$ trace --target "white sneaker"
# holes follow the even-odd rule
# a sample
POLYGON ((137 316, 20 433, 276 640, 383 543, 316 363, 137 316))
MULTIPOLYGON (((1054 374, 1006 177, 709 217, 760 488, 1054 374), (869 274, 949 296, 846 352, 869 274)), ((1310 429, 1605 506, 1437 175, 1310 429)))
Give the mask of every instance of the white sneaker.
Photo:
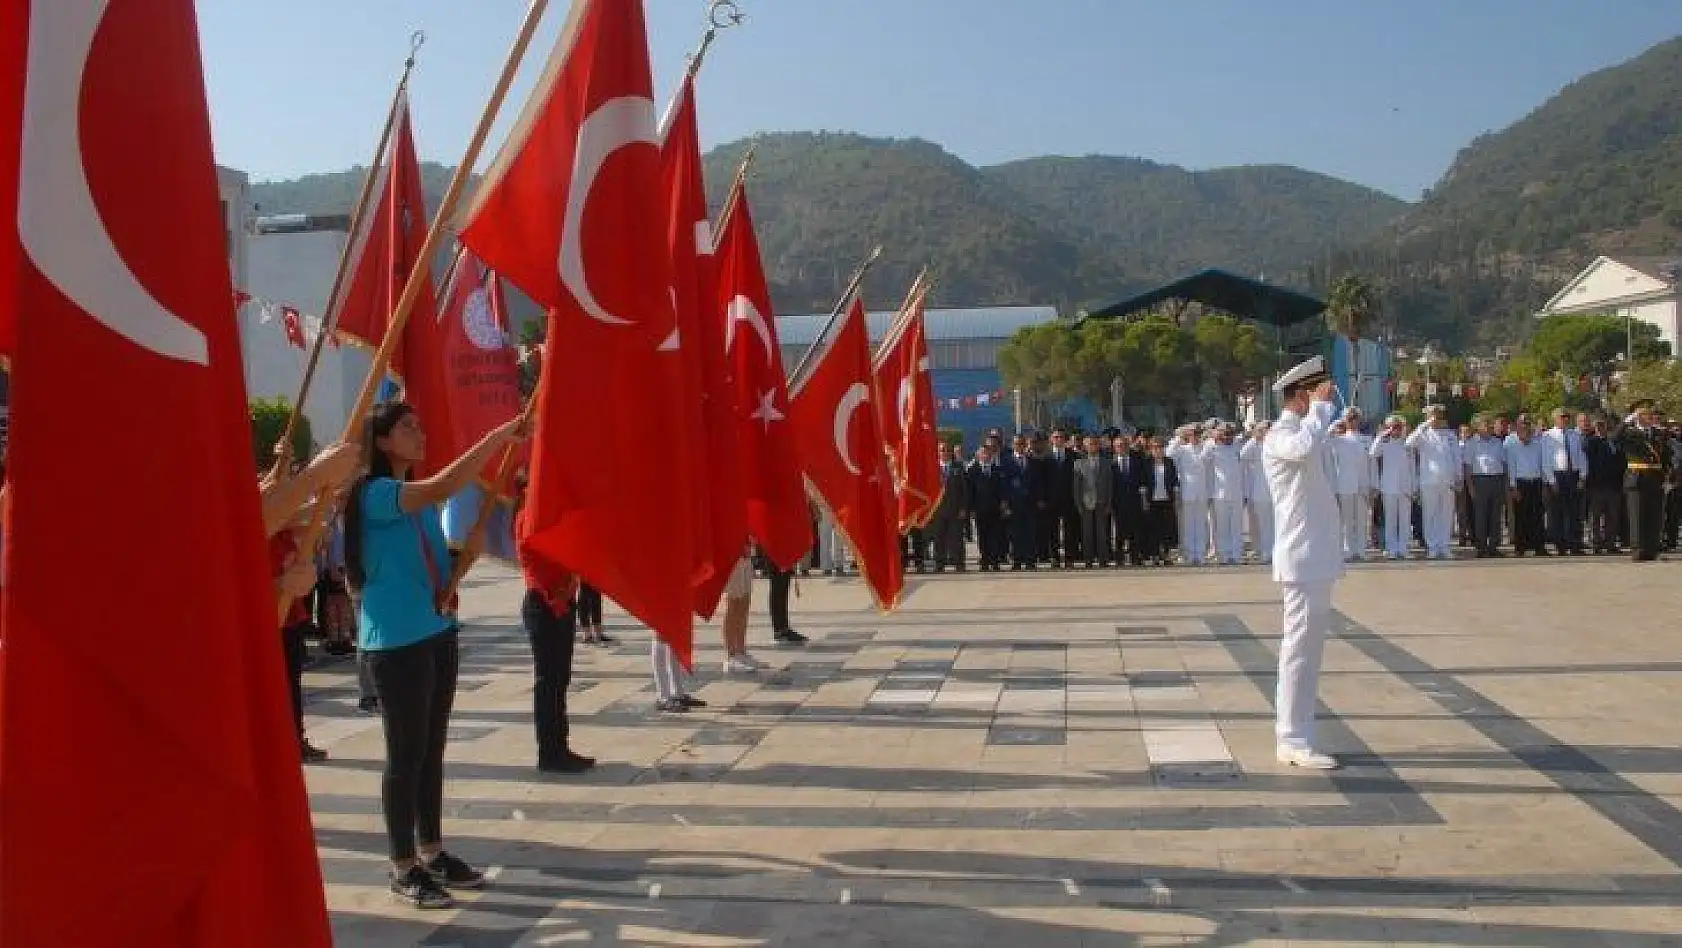
POLYGON ((745 651, 736 657, 751 665, 757 670, 763 670, 769 667, 768 663, 758 659, 749 652, 745 651))
POLYGON ((723 671, 725 675, 742 674, 747 675, 756 674, 759 670, 760 666, 749 660, 747 656, 731 656, 723 663, 723 671))
POLYGON ((1327 771, 1337 769, 1342 765, 1332 756, 1304 747, 1295 747, 1287 745, 1278 745, 1276 749, 1276 757, 1279 762, 1290 766, 1313 770, 1327 771))

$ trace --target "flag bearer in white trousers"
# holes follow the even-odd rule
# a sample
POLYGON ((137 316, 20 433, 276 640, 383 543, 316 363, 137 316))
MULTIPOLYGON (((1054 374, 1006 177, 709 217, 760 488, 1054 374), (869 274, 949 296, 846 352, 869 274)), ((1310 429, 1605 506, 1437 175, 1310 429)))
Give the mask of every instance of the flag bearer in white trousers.
POLYGON ((1456 493, 1463 473, 1459 437, 1447 424, 1445 406, 1431 405, 1426 407, 1426 422, 1409 435, 1406 443, 1415 453, 1418 465, 1422 531, 1428 557, 1434 559, 1448 559, 1456 509, 1456 493))
POLYGON ((1376 480, 1383 502, 1385 555, 1393 560, 1406 558, 1412 535, 1412 501, 1416 488, 1415 462, 1406 442, 1406 420, 1400 414, 1393 414, 1386 419, 1384 428, 1372 444, 1370 452, 1377 468, 1376 480))
POLYGON ((1335 479, 1332 485, 1336 495, 1337 515, 1340 525, 1342 556, 1347 561, 1357 561, 1363 558, 1369 544, 1370 498, 1372 491, 1372 464, 1366 444, 1358 432, 1348 430, 1345 420, 1332 423, 1326 454, 1335 479))
POLYGON ((1322 357, 1314 357, 1281 377, 1274 389, 1283 395, 1284 412, 1265 438, 1262 458, 1275 510, 1274 580, 1282 586, 1283 624, 1276 704, 1277 759, 1284 764, 1314 769, 1336 769, 1338 761, 1314 747, 1317 689, 1334 585, 1344 571, 1337 502, 1322 459, 1333 414, 1332 386, 1322 357))
POLYGON ((1258 561, 1264 565, 1272 563, 1274 541, 1274 520, 1273 503, 1262 461, 1264 439, 1270 427, 1269 423, 1263 422, 1256 425, 1240 453, 1244 468, 1245 496, 1249 519, 1249 528, 1258 561))
POLYGON ((1180 543, 1182 559, 1189 565, 1200 566, 1207 560, 1209 549, 1209 512, 1206 471, 1198 441, 1198 429, 1189 425, 1182 428, 1168 447, 1168 456, 1174 460, 1179 480, 1180 520, 1180 543))
POLYGON ((1233 443, 1234 429, 1228 425, 1218 429, 1204 446, 1202 454, 1207 475, 1213 528, 1213 544, 1217 560, 1224 565, 1240 565, 1243 554, 1242 524, 1244 491, 1242 462, 1238 446, 1233 443))

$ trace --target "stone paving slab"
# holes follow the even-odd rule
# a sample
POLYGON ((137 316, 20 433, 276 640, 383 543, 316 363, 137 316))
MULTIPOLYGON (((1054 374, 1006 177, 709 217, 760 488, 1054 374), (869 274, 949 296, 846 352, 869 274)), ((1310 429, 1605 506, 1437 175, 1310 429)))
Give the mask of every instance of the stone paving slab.
MULTIPOLYGON (((1321 693, 1323 738, 1350 766, 1331 775, 1281 769, 1273 760, 1271 717, 1279 620, 1276 588, 1255 568, 913 577, 906 607, 893 617, 876 615, 857 579, 801 581, 795 623, 814 640, 803 650, 754 645, 771 667, 759 676, 723 677, 716 627, 700 628, 695 692, 711 706, 683 717, 654 713, 646 631, 609 610, 618 647, 579 646, 572 700, 573 744, 602 761, 589 775, 547 778, 533 771, 529 654, 517 622, 517 578, 492 569, 477 575, 465 595, 464 662, 447 769, 446 836, 453 851, 489 869, 494 881, 447 913, 421 913, 393 903, 384 891, 378 720, 357 713, 352 665, 324 661, 307 674, 309 733, 334 756, 308 776, 337 941, 350 946, 721 945, 733 946, 1578 945, 1675 948, 1682 940, 1682 634, 1675 625, 1679 566, 1580 559, 1555 563, 1367 564, 1340 583, 1321 693)), ((768 639, 757 603, 752 642, 768 639)))

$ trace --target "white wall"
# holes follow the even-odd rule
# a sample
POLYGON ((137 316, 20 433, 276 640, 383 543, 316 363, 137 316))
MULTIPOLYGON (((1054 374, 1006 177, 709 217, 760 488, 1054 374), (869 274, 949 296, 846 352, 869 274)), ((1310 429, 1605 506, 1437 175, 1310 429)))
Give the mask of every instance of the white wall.
MULTIPOLYGON (((246 290, 256 298, 290 305, 317 319, 323 314, 347 235, 340 230, 286 234, 261 234, 249 236, 249 276, 246 290)), ((309 354, 288 343, 280 319, 263 325, 261 309, 254 303, 241 314, 241 334, 248 392, 253 397, 295 397, 309 354)), ((305 408, 317 444, 335 440, 343 427, 370 365, 370 353, 349 344, 337 349, 326 345, 305 408)))
POLYGON ((1670 343, 1673 355, 1682 355, 1682 347, 1679 347, 1678 305, 1675 300, 1664 300, 1641 304, 1619 310, 1618 316, 1633 316, 1634 319, 1659 327, 1661 339, 1670 343))

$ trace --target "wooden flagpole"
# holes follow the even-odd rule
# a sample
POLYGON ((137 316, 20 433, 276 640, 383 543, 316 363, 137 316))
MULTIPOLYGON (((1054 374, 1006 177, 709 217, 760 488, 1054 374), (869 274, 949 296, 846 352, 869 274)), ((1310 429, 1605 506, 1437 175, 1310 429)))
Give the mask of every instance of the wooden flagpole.
POLYGON ((275 450, 275 465, 271 475, 277 479, 288 475, 291 457, 291 443, 308 397, 324 346, 336 328, 337 314, 330 309, 343 289, 355 244, 355 239, 373 196, 374 184, 381 161, 385 156, 416 60, 416 55, 425 42, 425 33, 416 30, 410 37, 410 50, 394 94, 387 118, 350 219, 348 235, 328 299, 330 310, 324 316, 318 337, 314 344, 286 425, 275 450))
POLYGON ((880 368, 900 336, 904 333, 909 323, 909 316, 918 302, 925 296, 932 284, 929 280, 930 270, 926 265, 917 275, 895 317, 873 357, 873 368, 880 368))
POLYGON ((884 251, 882 245, 876 245, 857 269, 833 310, 823 329, 808 348, 793 372, 789 375, 791 396, 803 381, 804 373, 819 346, 827 337, 840 317, 851 303, 869 270, 879 259, 884 251))
MULTIPOLYGON (((403 335, 408 319, 431 272, 428 262, 432 260, 469 180, 488 136, 548 4, 548 0, 532 0, 528 12, 510 50, 498 80, 460 163, 457 167, 417 256, 421 264, 413 269, 388 323, 379 349, 375 352, 367 377, 347 421, 342 440, 345 444, 361 441, 365 420, 392 357, 403 335)), ((326 526, 327 506, 318 504, 315 513, 299 545, 300 550, 313 552, 326 526)), ((291 597, 282 595, 277 614, 282 622, 291 605, 291 597)))
POLYGON ((718 247, 718 241, 724 233, 742 199, 748 174, 756 157, 758 143, 751 144, 740 162, 731 187, 713 230, 714 244, 714 252, 718 247))

